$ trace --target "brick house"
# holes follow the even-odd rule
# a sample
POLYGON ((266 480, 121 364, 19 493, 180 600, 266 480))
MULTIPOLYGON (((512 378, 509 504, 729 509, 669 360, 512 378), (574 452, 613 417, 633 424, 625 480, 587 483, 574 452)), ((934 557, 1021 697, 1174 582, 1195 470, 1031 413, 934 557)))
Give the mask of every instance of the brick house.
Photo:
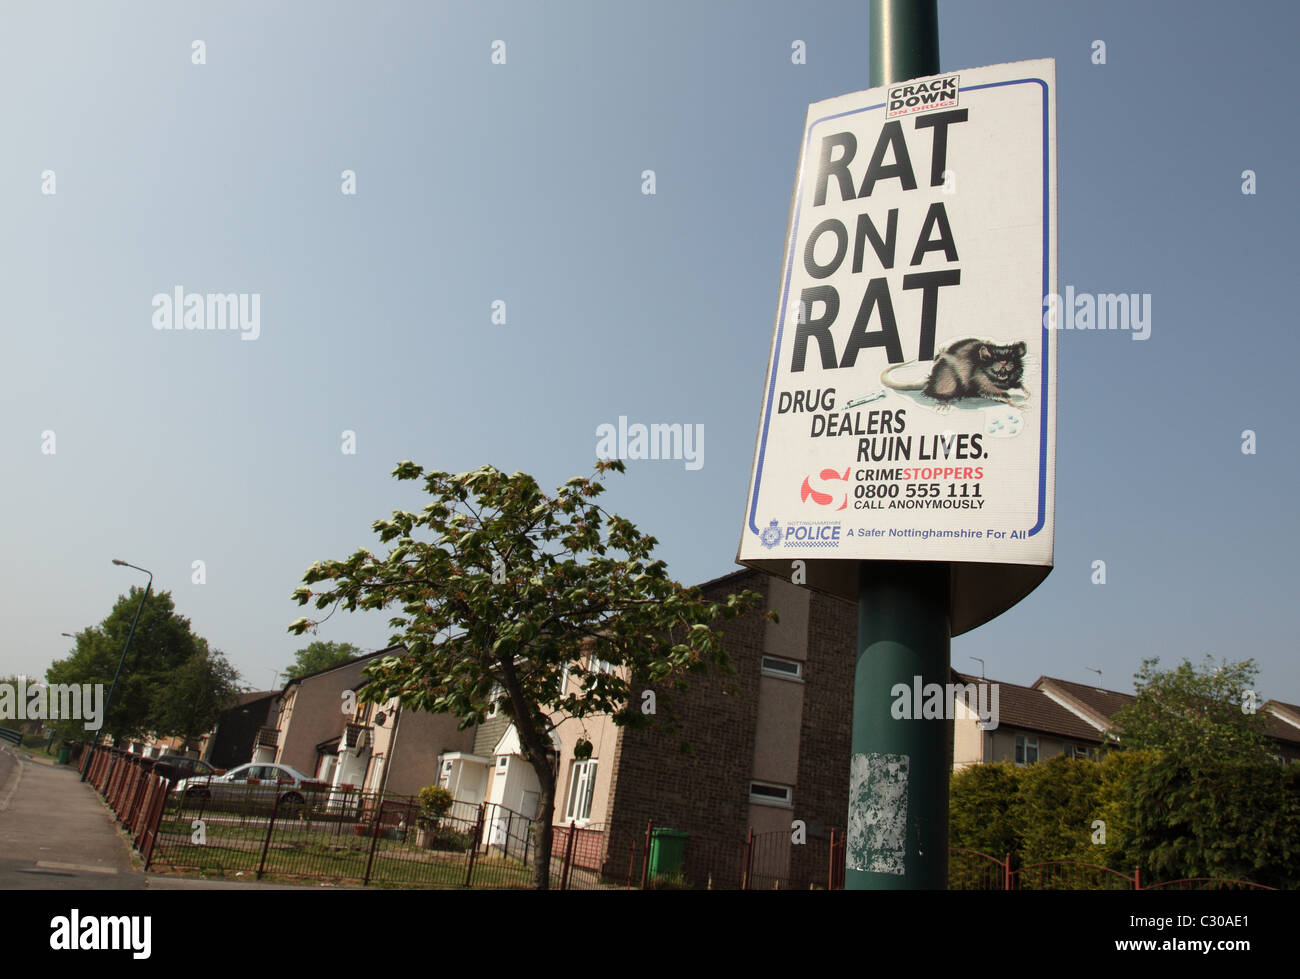
MULTIPOLYGON (((972 764, 1007 761, 1028 764, 1064 754, 1074 757, 1099 758, 1111 741, 1106 734, 1116 713, 1137 701, 1135 695, 1042 675, 1029 687, 998 682, 1000 697, 1000 723, 996 731, 980 731, 975 718, 959 704, 956 710, 954 768, 959 769, 972 764)), ((1275 755, 1281 761, 1300 760, 1300 708, 1270 700, 1258 708, 1265 714, 1263 728, 1275 755)), ((955 681, 965 683, 979 682, 975 678, 954 673, 955 681)))
MULTIPOLYGON (((740 858, 748 830, 790 836, 794 820, 803 820, 810 840, 825 840, 830 827, 843 826, 847 795, 856 619, 853 605, 799 588, 766 573, 745 569, 700 585, 705 598, 717 600, 744 587, 760 593, 781 618, 778 625, 754 613, 717 625, 737 674, 693 677, 689 691, 656 693, 681 719, 679 734, 618 728, 609 717, 561 720, 553 732, 557 774, 555 824, 589 828, 600 843, 586 865, 625 879, 635 846, 640 847, 648 823, 688 833, 685 873, 694 882, 732 888, 740 883, 740 858), (576 759, 574 750, 580 738, 593 743, 590 758, 576 759), (680 751, 683 738, 692 746, 689 754, 680 751)), ((509 719, 495 716, 477 728, 471 751, 443 756, 441 777, 463 810, 485 801, 533 816, 539 787, 530 765, 522 759, 509 719)), ((825 860, 825 849, 787 845, 773 860, 790 879, 815 879, 825 860)))
MULTIPOLYGON (((648 822, 688 834, 683 872, 695 884, 738 887, 746 833, 769 834, 766 874, 793 883, 824 879, 828 834, 844 825, 847 805, 857 621, 855 605, 746 568, 699 586, 708 600, 745 588, 758 592, 781 619, 775 624, 754 613, 718 624, 736 675, 692 677, 689 691, 656 693, 681 718, 680 734, 618 728, 609 717, 559 720, 551 736, 557 774, 554 824, 584 828, 582 867, 624 880, 640 854, 648 822), (802 822, 809 846, 789 842, 794 822, 802 822), (590 758, 574 756, 580 738, 592 742, 590 758), (683 738, 693 749, 681 752, 683 738)), ((400 710, 400 704, 359 705, 349 718, 339 712, 342 690, 360 688, 365 663, 377 656, 403 652, 395 646, 285 686, 276 757, 330 782, 407 795, 435 781, 450 789, 456 802, 451 815, 471 821, 488 802, 484 839, 492 843, 503 831, 498 821, 535 817, 540 789, 508 716, 492 709, 483 724, 460 732, 453 717, 400 710)), ((1002 760, 1028 764, 1061 754, 1095 759, 1105 747, 1109 717, 1134 696, 1042 676, 1031 687, 1000 683, 999 725, 982 731, 975 716, 958 701, 950 738, 953 767, 1002 760)), ((1300 757, 1300 708, 1269 701, 1269 724, 1274 741, 1300 757)), ((982 682, 953 672, 956 684, 982 682)))
POLYGON ((308 775, 319 775, 324 759, 338 752, 331 747, 336 745, 350 718, 343 710, 345 691, 357 691, 363 680, 363 671, 371 659, 398 651, 395 647, 355 657, 341 664, 289 680, 279 695, 274 745, 258 744, 259 749, 275 748, 273 757, 254 757, 254 761, 265 761, 289 765, 308 775))
POLYGON ((1261 709, 1267 711, 1270 716, 1270 732, 1281 749, 1281 757, 1287 761, 1300 760, 1300 706, 1289 704, 1274 700, 1270 700, 1262 705, 1261 709))
POLYGON ((279 690, 248 692, 241 694, 236 704, 221 714, 213 730, 207 738, 201 756, 217 769, 230 769, 251 760, 259 731, 264 728, 273 727, 278 713, 279 690))
POLYGON ((425 786, 437 784, 441 758, 447 754, 461 752, 472 746, 474 730, 458 730, 456 718, 446 714, 436 714, 404 708, 395 697, 384 704, 358 704, 358 716, 354 721, 370 727, 366 733, 371 750, 364 785, 390 795, 415 796, 425 786))
MULTIPOLYGON (((1136 701, 1136 696, 1050 677, 1039 677, 1034 686, 1087 720, 1100 730, 1104 730, 1118 710, 1136 701)), ((1280 762, 1300 760, 1300 707, 1272 700, 1259 705, 1259 711, 1264 714, 1262 727, 1264 735, 1271 743, 1271 751, 1280 762)))
MULTIPOLYGON (((999 708, 997 728, 983 731, 976 717, 958 700, 955 711, 953 768, 959 770, 974 764, 1009 761, 1019 764, 1030 764, 1063 754, 1073 757, 1098 758, 1106 745, 1104 716, 1079 710, 1072 702, 1063 702, 1041 686, 1049 679, 1043 677, 1029 687, 954 673, 954 682, 962 684, 997 683, 999 708)), ((1103 691, 1104 695, 1133 700, 1132 696, 1103 691)))
MULTIPOLYGON (((707 599, 746 587, 764 595, 766 608, 778 611, 779 624, 752 614, 719 625, 736 673, 733 677, 708 676, 692 680, 691 691, 672 700, 693 751, 683 754, 674 735, 647 731, 620 731, 613 747, 606 813, 606 871, 625 874, 633 846, 640 842, 648 821, 688 833, 685 875, 698 886, 710 878, 716 887, 740 886, 740 863, 728 859, 749 831, 790 837, 794 820, 802 820, 810 840, 824 840, 830 828, 843 826, 848 792, 857 609, 849 603, 801 588, 761 572, 743 570, 701 585, 707 599), (728 680, 738 689, 731 696, 723 691, 728 680)), ((817 879, 825 851, 822 847, 785 844, 769 871, 791 880, 817 879)))
POLYGON ((279 709, 275 729, 261 731, 253 760, 287 764, 334 787, 348 785, 368 791, 382 791, 394 795, 413 795, 437 779, 439 757, 446 752, 467 749, 472 743, 473 731, 457 731, 454 717, 402 709, 395 699, 383 704, 360 703, 358 694, 365 685, 364 670, 375 658, 406 653, 400 644, 356 657, 342 664, 289 681, 278 697, 279 709))

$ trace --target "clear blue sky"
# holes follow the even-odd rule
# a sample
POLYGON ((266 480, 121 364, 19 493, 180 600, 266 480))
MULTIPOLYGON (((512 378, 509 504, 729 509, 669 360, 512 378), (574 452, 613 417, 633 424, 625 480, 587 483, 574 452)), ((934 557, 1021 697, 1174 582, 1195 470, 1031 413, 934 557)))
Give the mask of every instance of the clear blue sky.
MULTIPOLYGON (((607 504, 656 536, 676 578, 691 584, 733 571, 772 327, 787 214, 807 104, 868 86, 867 2, 479 3, 27 3, 0 12, 0 214, 0 278, 6 299, 0 509, 1 672, 39 673, 71 648, 61 635, 97 623, 140 574, 110 565, 114 556, 142 566, 254 687, 264 687, 304 641, 285 632, 301 611, 289 598, 309 564, 375 543, 370 522, 421 498, 388 474, 399 459, 456 472, 486 463, 532 473, 548 488, 591 469, 599 424, 628 420, 704 425, 704 467, 644 460, 613 480, 607 504), (186 291, 261 294, 261 336, 152 329, 153 295, 186 291), (340 194, 342 170, 357 172, 357 195, 340 194), (656 171, 656 196, 641 194, 642 170, 656 171), (492 301, 506 301, 506 325, 490 322, 492 301), (807 64, 791 64, 792 41, 806 42, 807 64), (506 65, 491 64, 492 41, 506 42, 506 65), (356 432, 356 455, 340 452, 342 431, 356 432), (206 65, 191 64, 193 40, 206 42, 206 65), (206 585, 190 583, 194 560, 206 562, 206 585), (40 193, 44 170, 55 171, 56 195, 40 193), (41 452, 44 431, 55 432, 55 455, 41 452)), ((1126 689, 1143 656, 1257 658, 1265 695, 1300 703, 1295 616, 1298 468, 1292 417, 1300 343, 1296 335, 1294 47, 1300 16, 1294 3, 1124 2, 1055 3, 955 0, 939 4, 943 70, 1053 56, 1058 69, 1060 284, 1088 292, 1151 293, 1152 337, 1140 343, 1124 332, 1060 334, 1056 571, 1011 613, 953 642, 953 666, 1022 684, 1046 674, 1126 689), (1242 455, 1242 430, 1257 431, 1258 454, 1242 455), (1258 194, 1240 193, 1244 169, 1257 172, 1258 194), (1108 584, 1091 584, 1092 561, 1106 561, 1108 584), (1096 39, 1106 41, 1106 65, 1090 60, 1096 39)), ((386 616, 336 615, 318 635, 371 648, 387 644, 386 616)))

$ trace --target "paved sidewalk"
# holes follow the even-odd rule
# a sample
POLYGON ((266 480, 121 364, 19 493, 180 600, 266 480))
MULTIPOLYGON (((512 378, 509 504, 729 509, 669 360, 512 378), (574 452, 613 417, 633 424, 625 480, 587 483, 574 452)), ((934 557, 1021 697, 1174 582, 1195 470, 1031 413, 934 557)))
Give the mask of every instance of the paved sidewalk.
POLYGON ((0 889, 228 889, 249 888, 300 889, 291 886, 220 881, 191 880, 143 873, 138 869, 141 861, 90 783, 82 783, 75 767, 54 765, 7 745, 0 747, 0 889))
POLYGON ((0 887, 31 889, 139 889, 145 886, 144 875, 132 873, 130 850, 92 787, 80 782, 79 773, 70 766, 52 766, 31 761, 26 753, 7 745, 0 752, 0 856, 0 887))

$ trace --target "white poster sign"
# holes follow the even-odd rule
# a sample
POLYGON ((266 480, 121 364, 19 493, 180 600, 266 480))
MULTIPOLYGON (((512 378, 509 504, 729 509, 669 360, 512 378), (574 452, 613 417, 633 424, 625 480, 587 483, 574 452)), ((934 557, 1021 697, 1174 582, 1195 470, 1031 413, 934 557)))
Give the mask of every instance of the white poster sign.
POLYGON ((788 574, 792 561, 911 560, 1050 566, 1052 562, 1055 452, 1056 342, 1045 299, 1056 292, 1055 64, 1040 60, 960 71, 829 99, 809 108, 794 196, 739 562, 788 574))

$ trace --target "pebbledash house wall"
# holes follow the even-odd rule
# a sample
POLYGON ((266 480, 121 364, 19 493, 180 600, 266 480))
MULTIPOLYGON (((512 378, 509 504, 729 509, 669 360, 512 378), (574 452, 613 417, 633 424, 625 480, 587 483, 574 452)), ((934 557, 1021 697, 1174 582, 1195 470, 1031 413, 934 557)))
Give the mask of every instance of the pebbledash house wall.
MULTIPOLYGON (((681 720, 680 733, 624 730, 615 750, 611 794, 607 804, 605 874, 626 877, 634 845, 639 851, 649 819, 657 826, 689 832, 684 872, 694 885, 737 888, 747 831, 790 833, 794 819, 803 820, 810 840, 825 836, 832 827, 842 830, 847 804, 856 618, 854 605, 810 592, 760 572, 740 571, 701 587, 706 597, 717 600, 745 587, 764 595, 766 607, 778 610, 779 626, 754 613, 718 625, 736 674, 692 677, 689 692, 656 691, 661 704, 670 704, 681 720), (750 802, 750 787, 755 780, 791 786, 790 806, 750 802), (802 662, 802 681, 762 674, 760 668, 764 654, 802 662), (685 755, 678 748, 684 738, 694 749, 685 755), (729 683, 739 689, 729 695, 722 691, 729 683)), ((825 848, 792 845, 789 858, 790 876, 813 880, 824 875, 825 848)))
POLYGON ((469 752, 473 746, 475 733, 473 729, 458 729, 458 719, 448 713, 435 714, 410 708, 398 708, 395 720, 391 716, 399 703, 395 698, 384 705, 390 716, 385 726, 372 728, 373 750, 367 773, 369 779, 376 765, 387 765, 386 772, 382 775, 384 791, 391 796, 415 796, 425 787, 438 784, 439 756, 446 752, 469 752))
POLYGON ((281 733, 274 761, 296 768, 310 776, 315 776, 318 761, 316 745, 340 734, 350 716, 343 713, 343 691, 356 691, 363 682, 362 672, 376 656, 395 654, 401 647, 390 647, 351 660, 343 664, 288 683, 280 697, 282 706, 277 725, 281 733))

